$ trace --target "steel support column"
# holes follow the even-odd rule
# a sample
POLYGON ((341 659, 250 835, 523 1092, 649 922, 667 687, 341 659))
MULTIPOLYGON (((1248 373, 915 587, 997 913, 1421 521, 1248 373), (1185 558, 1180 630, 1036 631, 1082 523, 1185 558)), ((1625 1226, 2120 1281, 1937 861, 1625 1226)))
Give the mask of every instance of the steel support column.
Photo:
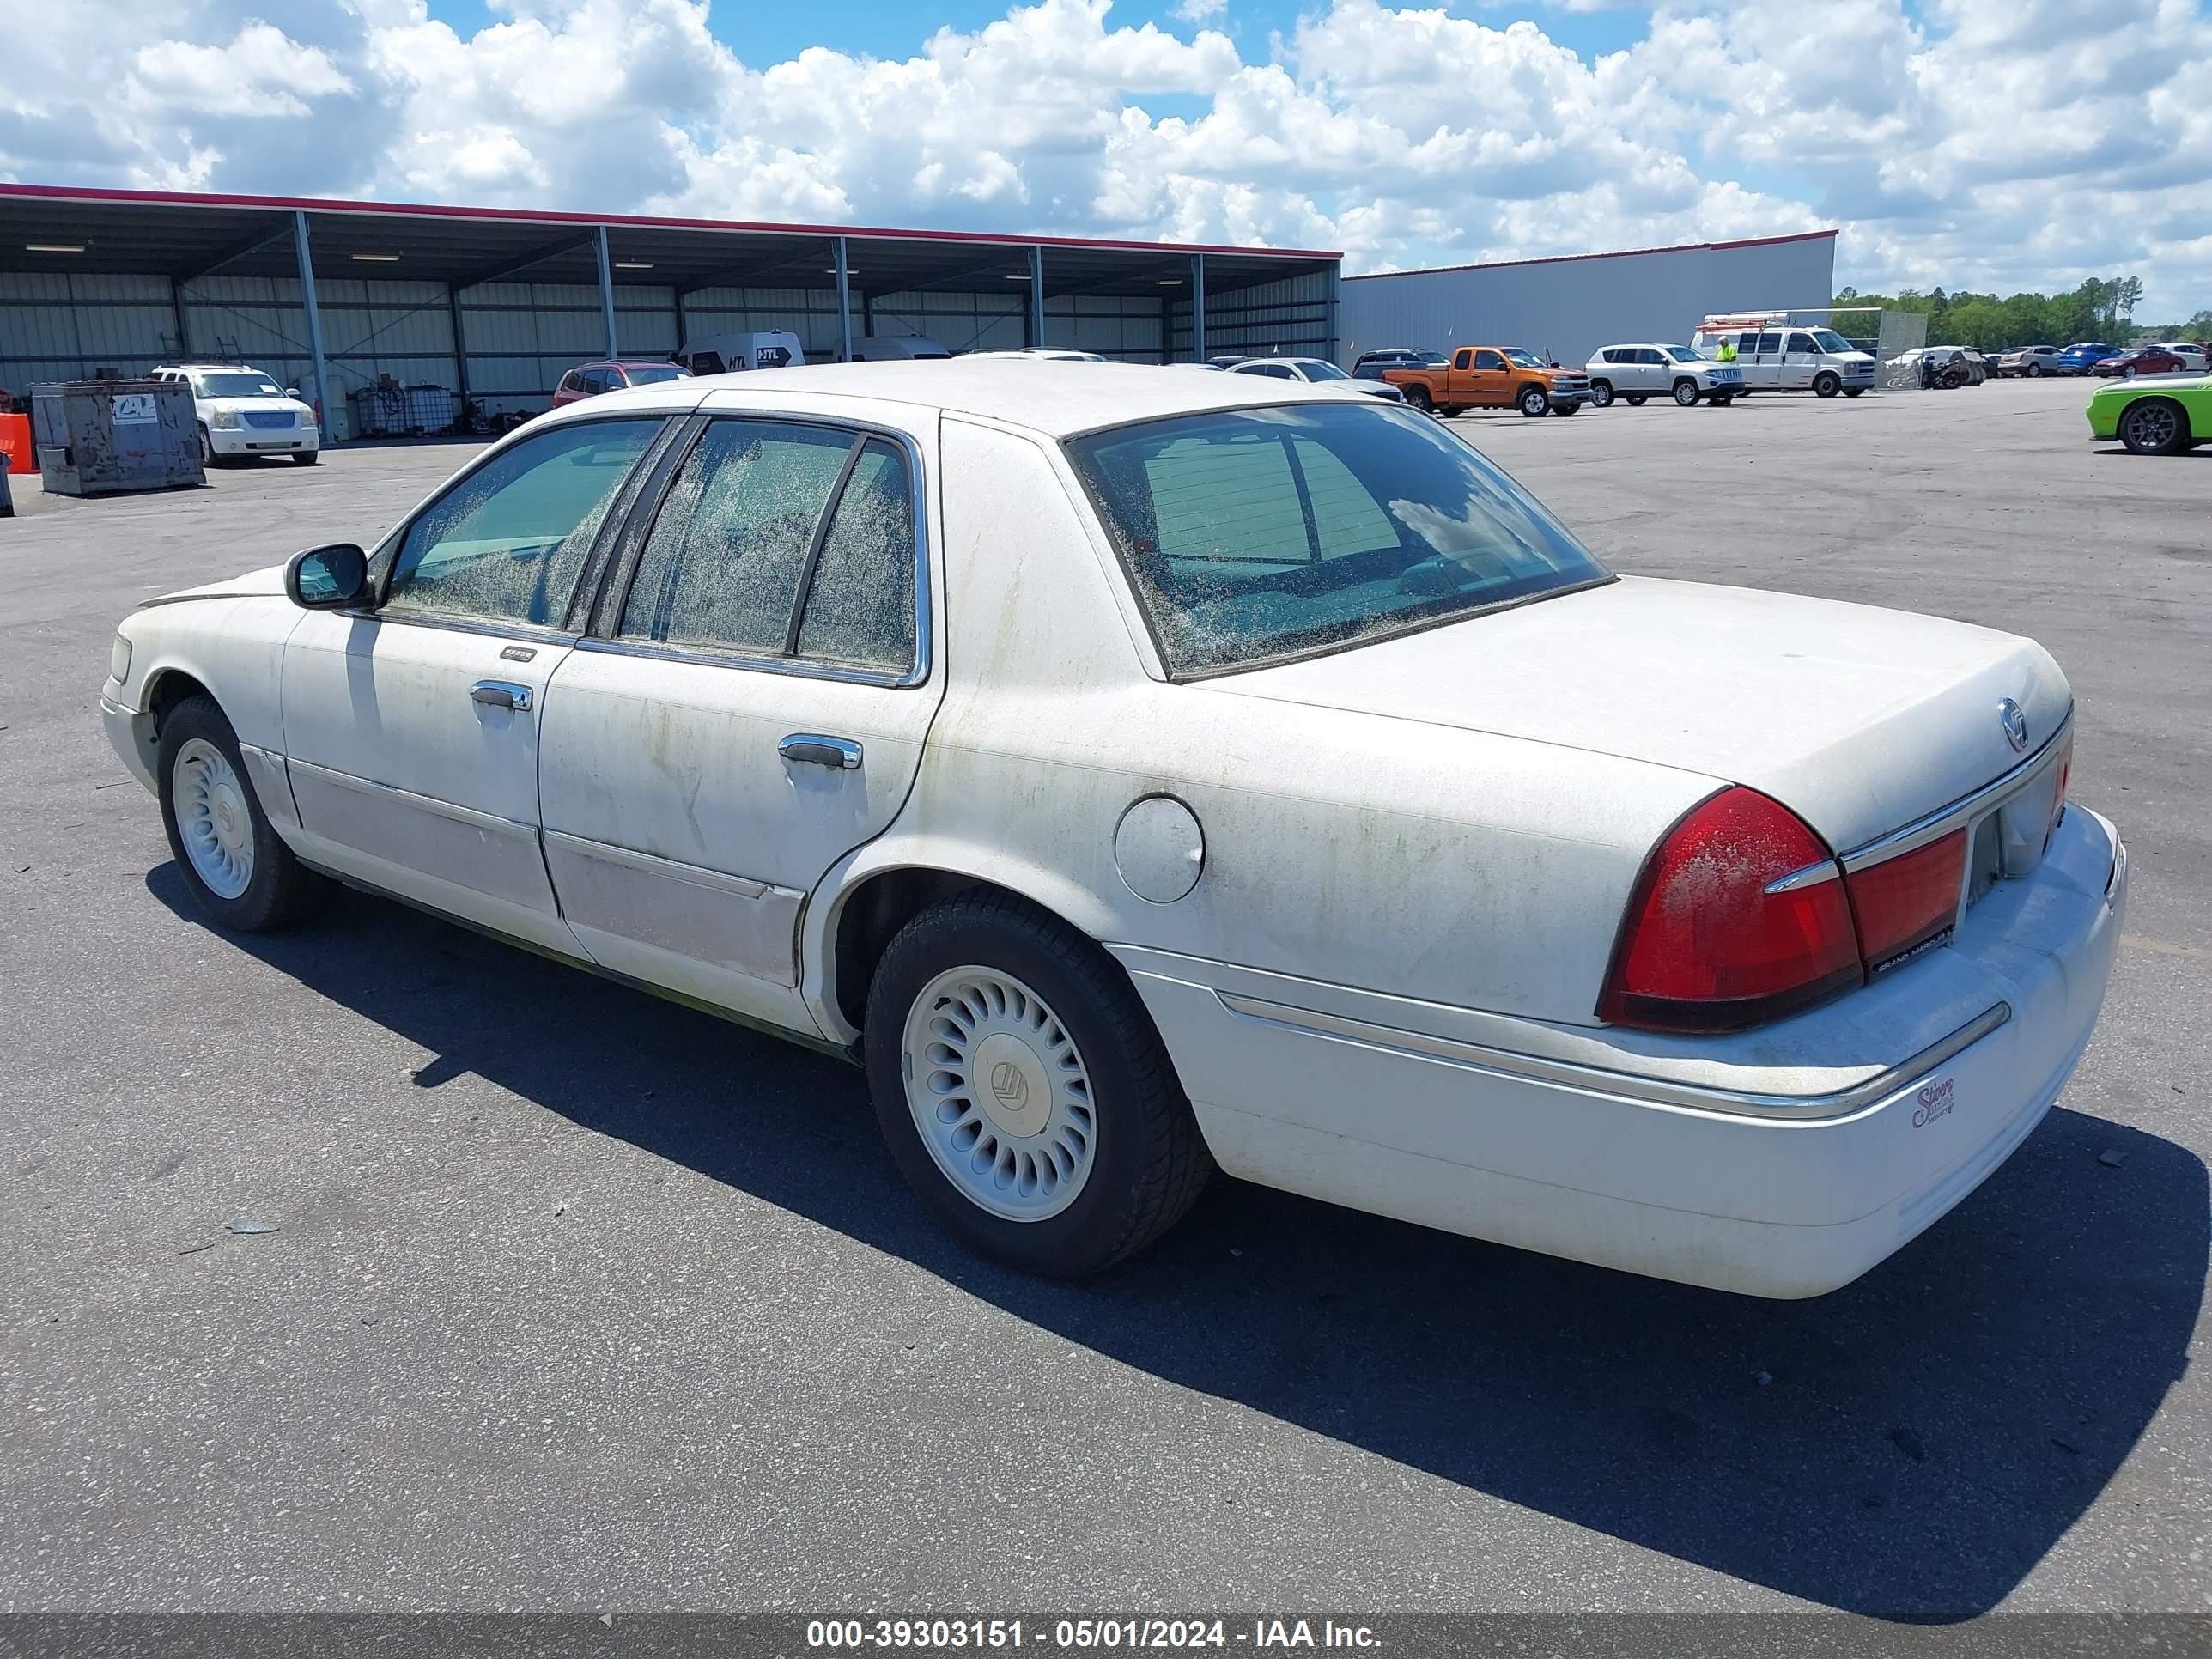
POLYGON ((617 330, 616 312, 612 283, 609 234, 605 226, 594 227, 593 237, 597 260, 599 283, 606 340, 606 355, 611 361, 620 357, 617 330))
POLYGON ((1202 252, 1192 255, 1192 320, 1191 337, 1194 362, 1206 362, 1205 260, 1202 252))
POLYGON ((1047 344, 1046 333, 1043 259, 1042 245, 1032 245, 1030 248, 1031 343, 1041 348, 1047 344))
POLYGON ((193 361, 189 336, 183 281, 172 276, 169 284, 173 313, 177 325, 178 362, 187 362, 193 361))
POLYGON ((303 210, 294 210, 294 236, 319 425, 319 442, 326 448, 336 441, 337 418, 331 400, 321 325, 312 264, 308 216, 303 210))
POLYGON ((1340 262, 1332 264, 1328 270, 1328 356, 1332 362, 1336 362, 1343 354, 1343 343, 1341 337, 1341 268, 1340 262))
POLYGON ((854 343, 852 325, 851 296, 847 239, 840 235, 833 239, 834 270, 836 276, 838 311, 840 362, 852 362, 854 343))
POLYGON ((447 298, 451 330, 454 349, 459 396, 461 406, 460 414, 465 420, 470 392, 466 345, 461 306, 459 298, 459 289, 448 283, 447 298))

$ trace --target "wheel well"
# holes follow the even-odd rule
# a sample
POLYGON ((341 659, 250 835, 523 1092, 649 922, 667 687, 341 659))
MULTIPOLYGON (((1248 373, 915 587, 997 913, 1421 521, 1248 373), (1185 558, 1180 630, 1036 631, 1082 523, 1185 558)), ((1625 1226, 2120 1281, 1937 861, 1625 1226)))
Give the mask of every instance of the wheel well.
POLYGON ((212 696, 204 685, 182 670, 157 671, 149 690, 148 708, 153 718, 153 732, 157 741, 161 726, 173 708, 194 696, 212 696))
POLYGON ((838 1010, 855 1030, 862 1027, 869 990, 877 967, 896 935, 917 915, 936 904, 969 891, 997 892, 1024 904, 1033 903, 1018 893, 972 876, 927 867, 905 867, 885 871, 867 878, 846 898, 838 915, 832 958, 833 993, 838 1010))

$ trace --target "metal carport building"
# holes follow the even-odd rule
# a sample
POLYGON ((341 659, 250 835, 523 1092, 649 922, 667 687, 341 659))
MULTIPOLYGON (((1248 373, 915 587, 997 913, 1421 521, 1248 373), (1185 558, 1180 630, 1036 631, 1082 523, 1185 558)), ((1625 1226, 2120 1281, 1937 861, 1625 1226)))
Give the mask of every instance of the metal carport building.
POLYGON ((20 393, 36 382, 137 373, 165 361, 244 361, 287 379, 316 402, 332 437, 348 436, 348 394, 380 382, 444 387, 480 404, 483 414, 542 409, 564 369, 594 357, 664 358, 686 338, 739 330, 791 330, 815 361, 842 359, 865 335, 929 335, 955 351, 1046 344, 1158 363, 1231 350, 1336 356, 1340 255, 1332 252, 295 198, 171 193, 0 183, 0 386, 20 393))

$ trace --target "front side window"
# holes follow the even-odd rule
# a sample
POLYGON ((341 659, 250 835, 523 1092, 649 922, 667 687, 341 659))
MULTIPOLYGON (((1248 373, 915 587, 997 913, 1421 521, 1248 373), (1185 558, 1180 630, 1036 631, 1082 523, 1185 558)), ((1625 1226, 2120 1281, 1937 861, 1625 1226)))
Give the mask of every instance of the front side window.
POLYGON ((602 519, 617 490, 663 423, 656 418, 569 423, 512 446, 471 473, 416 518, 395 561, 386 603, 390 610, 557 626, 563 623, 576 581, 602 519))
POLYGON ((1319 404, 1212 413, 1112 429, 1069 444, 1076 466, 1127 568, 1170 672, 1179 678, 1210 675, 1384 636, 1611 578, 1602 566, 1518 485, 1433 422, 1390 409, 1319 404))
POLYGON ((1789 335, 1787 350, 1791 353, 1804 354, 1814 354, 1818 349, 1811 336, 1802 332, 1793 332, 1789 335))
POLYGON ((709 426, 677 476, 644 546, 620 617, 623 637, 761 657, 798 656, 876 669, 904 670, 914 656, 915 544, 909 473, 902 451, 889 441, 837 428, 752 420, 718 420, 709 426))
POLYGON ((1502 370, 1505 366, 1505 359, 1497 351, 1485 349, 1477 351, 1473 355, 1472 366, 1476 370, 1502 370))

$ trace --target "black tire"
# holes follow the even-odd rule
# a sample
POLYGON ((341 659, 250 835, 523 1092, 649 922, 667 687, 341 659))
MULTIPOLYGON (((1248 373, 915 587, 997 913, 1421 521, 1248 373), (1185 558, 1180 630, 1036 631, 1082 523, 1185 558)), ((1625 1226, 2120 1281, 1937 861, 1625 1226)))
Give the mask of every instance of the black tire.
POLYGON ((198 428, 200 447, 200 458, 204 471, 211 470, 220 465, 221 459, 215 452, 208 428, 203 423, 198 428))
POLYGON ((1824 371, 1815 376, 1811 386, 1816 397, 1826 399, 1834 398, 1843 389, 1840 378, 1831 371, 1824 371))
POLYGON ((1570 400, 1563 402, 1553 402, 1551 410, 1552 414, 1557 416, 1571 416, 1579 412, 1583 405, 1581 400, 1570 400))
POLYGON ((1541 417, 1550 412, 1551 400, 1545 388, 1531 385, 1516 395, 1516 406, 1523 417, 1534 418, 1541 417))
POLYGON ((200 694, 177 704, 162 720, 158 748, 157 780, 163 824, 178 870, 196 908, 214 925, 227 931, 249 933, 276 931, 307 918, 328 896, 330 883, 300 863, 270 826, 243 762, 232 726, 212 698, 200 694), (234 897, 222 896, 208 885, 188 855, 178 819, 175 784, 179 751, 197 738, 218 750, 234 773, 251 822, 254 868, 243 890, 234 897))
POLYGON ((1694 380, 1686 377, 1676 380, 1672 386, 1672 398, 1678 406, 1686 408, 1693 406, 1698 402, 1700 394, 1694 380))
POLYGON ((1401 387, 1407 403, 1414 408, 1424 412, 1432 412, 1435 407, 1432 396, 1426 386, 1413 384, 1401 387))
POLYGON ((1614 398, 1613 390, 1609 381, 1597 380, 1591 383, 1589 396, 1589 400, 1593 407, 1601 410, 1609 407, 1614 398))
POLYGON ((1180 1218, 1200 1192, 1213 1166, 1165 1048, 1124 972, 1095 945, 1056 919, 1006 895, 977 890, 937 905, 909 921, 889 945, 870 987, 863 1040, 864 1057, 879 1127, 908 1183, 945 1225, 966 1243, 1026 1271, 1061 1278, 1097 1273, 1146 1246, 1180 1218), (990 1212, 957 1190, 924 1143, 908 1104, 903 1061, 905 1022, 917 998, 941 972, 970 964, 1011 975, 1042 998, 1073 1040, 1090 1079, 1096 1134, 1095 1162, 1080 1191, 1065 1210, 1040 1220, 1013 1220, 990 1212))
POLYGON ((1846 398, 1856 398, 1863 396, 1868 388, 1863 387, 1844 388, 1843 394, 1846 398))
POLYGON ((1647 400, 1648 394, 1630 393, 1624 395, 1624 399, 1631 407, 1642 407, 1647 400))
POLYGON ((293 452, 289 457, 295 465, 310 466, 316 465, 319 459, 319 449, 314 451, 301 452, 293 452))
POLYGON ((1707 401, 1710 407, 1726 408, 1731 403, 1733 395, 1729 393, 1714 392, 1708 395, 1707 401))
POLYGON ((2030 362, 2021 372, 2027 378, 2040 378, 2045 372, 2040 363, 2030 362))
POLYGON ((2140 455, 2172 455, 2183 453, 2193 447, 2194 439, 2185 407, 2171 398, 2151 397, 2136 399, 2122 412, 2118 427, 2118 436, 2129 452, 2140 455))

